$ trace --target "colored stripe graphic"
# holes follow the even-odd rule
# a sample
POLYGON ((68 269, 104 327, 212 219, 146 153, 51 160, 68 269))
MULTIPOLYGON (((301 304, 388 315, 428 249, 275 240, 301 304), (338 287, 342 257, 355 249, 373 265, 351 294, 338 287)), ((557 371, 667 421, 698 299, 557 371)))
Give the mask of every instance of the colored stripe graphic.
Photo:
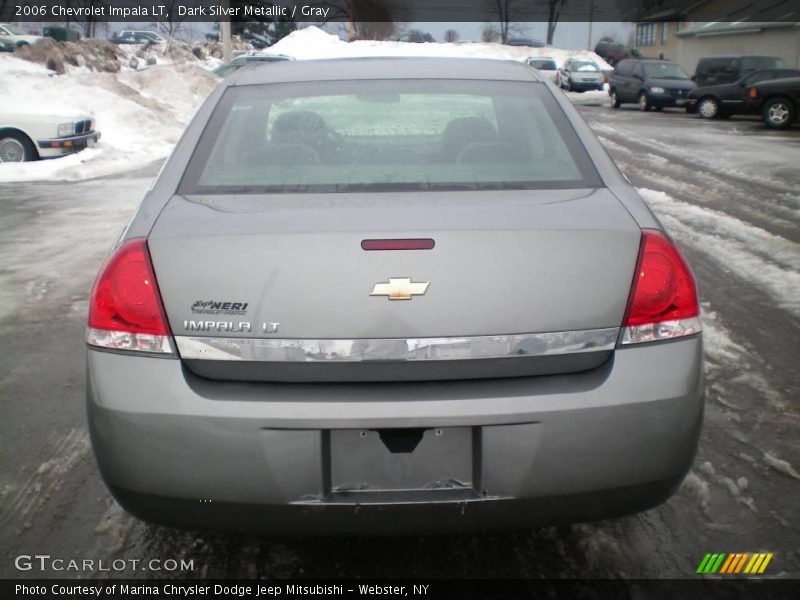
POLYGON ((744 552, 742 553, 706 553, 703 558, 696 571, 697 574, 762 574, 773 557, 774 553, 754 553, 744 552))
POLYGON ((765 557, 764 561, 762 562, 758 572, 759 574, 763 573, 766 568, 767 565, 771 560, 773 556, 773 553, 767 553, 765 557))
POLYGON ((734 560, 737 555, 733 554, 730 554, 723 564, 721 568, 720 573, 728 573, 731 566, 735 561, 734 560))
POLYGON ((747 574, 751 573, 754 566, 760 559, 761 555, 755 552, 750 560, 744 570, 744 573, 747 574))
POLYGON ((713 574, 717 572, 723 561, 726 555, 725 553, 720 553, 718 558, 711 568, 709 572, 713 574))
POLYGON ((710 553, 706 553, 704 557, 697 569, 696 572, 697 574, 705 573, 705 569, 712 555, 710 553))
POLYGON ((738 563, 735 567, 735 569, 732 568, 731 572, 734 573, 740 573, 747 559, 750 555, 749 553, 743 553, 738 563))
POLYGON ((703 559, 697 568, 696 574, 738 574, 742 573, 747 574, 762 574, 773 557, 774 553, 745 553, 706 553, 703 559))

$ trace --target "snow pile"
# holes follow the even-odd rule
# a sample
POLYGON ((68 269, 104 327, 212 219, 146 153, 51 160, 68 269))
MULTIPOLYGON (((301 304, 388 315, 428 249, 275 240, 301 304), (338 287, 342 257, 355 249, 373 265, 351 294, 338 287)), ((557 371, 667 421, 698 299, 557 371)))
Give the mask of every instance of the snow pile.
POLYGON ((465 57, 515 60, 522 61, 529 57, 551 57, 560 66, 568 58, 582 58, 595 61, 602 70, 613 70, 613 68, 594 52, 581 50, 574 51, 555 48, 536 48, 508 46, 496 43, 415 43, 365 40, 346 42, 334 35, 329 34, 316 27, 312 26, 293 32, 261 53, 266 54, 284 54, 299 59, 316 59, 369 56, 415 56, 438 57, 465 57))
POLYGON ((44 180, 76 180, 130 171, 167 156, 196 110, 217 83, 216 79, 205 70, 187 65, 156 66, 140 71, 126 71, 114 73, 78 72, 56 77, 46 69, 10 56, 1 56, 0 61, 0 95, 3 99, 2 109, 5 114, 67 115, 90 114, 102 136, 97 147, 56 159, 28 163, 0 164, 0 182, 44 180))
POLYGON ((676 199, 663 192, 639 187, 639 192, 667 229, 681 241, 689 244, 706 254, 725 272, 735 271, 739 275, 759 284, 759 288, 771 296, 778 306, 786 310, 796 317, 800 317, 800 273, 797 268, 798 248, 797 244, 716 210, 692 205, 676 199))
MULTIPOLYGON (((25 46, 14 52, 14 57, 43 65, 58 74, 89 71, 112 72, 143 69, 153 65, 170 64, 195 64, 211 70, 219 65, 222 54, 222 47, 220 43, 214 42, 198 45, 173 40, 167 44, 115 44, 105 40, 93 38, 83 39, 76 42, 59 42, 47 37, 37 40, 35 44, 25 46)), ((232 40, 233 53, 242 53, 252 50, 252 46, 235 36, 232 40)))

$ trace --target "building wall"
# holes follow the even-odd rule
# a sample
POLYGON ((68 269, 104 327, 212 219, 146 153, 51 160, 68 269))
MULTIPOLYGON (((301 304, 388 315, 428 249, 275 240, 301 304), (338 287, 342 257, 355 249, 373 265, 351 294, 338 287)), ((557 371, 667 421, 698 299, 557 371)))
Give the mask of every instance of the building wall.
MULTIPOLYGON (((655 45, 651 46, 641 45, 635 45, 635 47, 644 57, 651 58, 662 58, 675 61, 678 55, 678 48, 680 40, 676 35, 678 28, 684 26, 676 22, 664 22, 654 23, 655 29, 655 45), (666 40, 662 37, 666 28, 666 40)), ((637 42, 636 32, 634 32, 634 43, 637 42)))
POLYGON ((689 36, 681 38, 676 53, 676 59, 689 73, 693 73, 699 59, 703 57, 726 54, 744 54, 777 56, 783 58, 788 68, 800 68, 800 27, 780 29, 768 29, 759 32, 701 36, 689 36))

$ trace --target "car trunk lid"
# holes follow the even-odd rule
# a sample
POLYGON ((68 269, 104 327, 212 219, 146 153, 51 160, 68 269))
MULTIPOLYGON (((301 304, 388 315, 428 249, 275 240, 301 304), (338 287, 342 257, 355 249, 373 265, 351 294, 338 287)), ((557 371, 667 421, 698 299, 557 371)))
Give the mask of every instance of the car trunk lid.
POLYGON ((196 374, 219 379, 279 381, 387 381, 519 376, 581 371, 600 365, 609 358, 624 314, 640 241, 639 227, 607 189, 367 194, 312 194, 174 197, 161 214, 148 241, 166 312, 185 364, 196 374), (435 244, 432 249, 364 251, 362 241, 369 239, 431 239, 435 244), (411 293, 410 300, 389 299, 396 289, 411 293))

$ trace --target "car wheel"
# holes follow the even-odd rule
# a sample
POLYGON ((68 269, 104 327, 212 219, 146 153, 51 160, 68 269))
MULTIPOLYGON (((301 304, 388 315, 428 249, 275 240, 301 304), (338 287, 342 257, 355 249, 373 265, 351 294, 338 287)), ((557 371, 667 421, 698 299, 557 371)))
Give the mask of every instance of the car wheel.
POLYGON ((657 112, 662 112, 664 109, 664 107, 662 106, 656 106, 654 107, 657 112))
POLYGON ((791 126, 795 116, 795 109, 790 99, 780 97, 771 99, 764 105, 763 112, 763 119, 767 127, 775 129, 785 129, 791 126))
POLYGON ((639 109, 644 112, 648 111, 652 108, 649 100, 647 96, 646 92, 641 92, 639 96, 639 109))
POLYGON ((18 49, 29 45, 29 43, 25 41, 21 41, 17 43, 17 47, 18 49))
POLYGON ((25 135, 20 132, 11 132, 0 133, 0 163, 11 162, 21 162, 34 160, 39 157, 36 150, 30 139, 25 135))
POLYGON ((611 90, 610 95, 610 104, 611 108, 617 109, 620 107, 621 103, 617 94, 616 90, 611 90))
POLYGON ((714 119, 719 117, 719 102, 714 97, 705 97, 698 102, 697 109, 699 115, 705 119, 714 119))

